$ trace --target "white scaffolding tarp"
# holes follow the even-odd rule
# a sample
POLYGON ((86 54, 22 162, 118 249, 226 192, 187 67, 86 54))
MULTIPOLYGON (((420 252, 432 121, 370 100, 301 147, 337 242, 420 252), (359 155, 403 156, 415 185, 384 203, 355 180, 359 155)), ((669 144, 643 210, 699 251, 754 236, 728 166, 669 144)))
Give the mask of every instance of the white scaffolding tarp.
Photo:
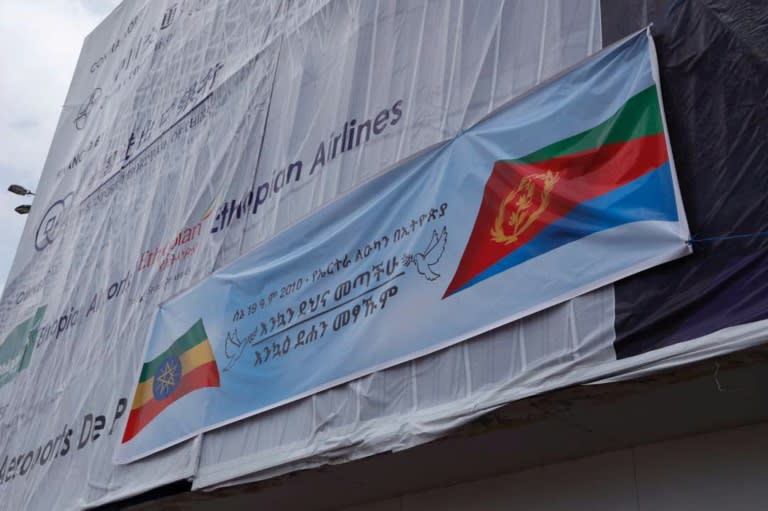
POLYGON ((86 39, 0 307, 0 391, 0 503, 10 509, 78 509, 117 500, 178 479, 194 478, 195 488, 231 484, 244 477, 261 479, 292 470, 411 446, 435 437, 506 399, 547 389, 546 353, 583 346, 606 346, 593 357, 612 358, 613 292, 605 288, 442 352, 380 372, 208 434, 134 464, 113 466, 112 456, 124 424, 149 325, 158 304, 179 293, 379 171, 423 149, 455 136, 497 107, 601 48, 599 0, 386 1, 345 1, 136 0, 124 2, 86 39), (401 101, 403 119, 350 150, 327 159, 320 170, 303 169, 303 178, 268 194, 256 213, 221 209, 258 184, 272 183, 299 161, 314 162, 318 144, 333 139, 350 119, 370 119, 401 101), (534 387, 519 386, 518 375, 535 368, 542 377, 534 387))

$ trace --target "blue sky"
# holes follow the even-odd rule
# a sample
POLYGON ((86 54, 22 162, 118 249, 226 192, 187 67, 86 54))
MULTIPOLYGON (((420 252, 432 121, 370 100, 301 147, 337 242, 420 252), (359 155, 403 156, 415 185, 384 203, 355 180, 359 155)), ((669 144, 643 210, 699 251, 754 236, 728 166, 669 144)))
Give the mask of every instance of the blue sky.
POLYGON ((34 190, 38 182, 84 38, 119 4, 121 0, 0 0, 0 65, 4 71, 0 83, 0 289, 4 286, 27 217, 14 213, 14 207, 28 202, 28 198, 19 197, 6 191, 8 184, 17 183, 34 190))

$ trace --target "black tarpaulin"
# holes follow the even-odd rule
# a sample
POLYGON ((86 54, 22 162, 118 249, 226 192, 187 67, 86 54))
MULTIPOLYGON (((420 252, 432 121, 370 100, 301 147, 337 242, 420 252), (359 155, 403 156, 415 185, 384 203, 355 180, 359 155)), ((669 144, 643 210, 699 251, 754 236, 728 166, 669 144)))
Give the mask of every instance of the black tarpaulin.
POLYGON ((603 2, 603 25, 607 43, 621 35, 616 28, 636 29, 628 18, 636 23, 655 22, 653 33, 656 40, 667 121, 682 194, 692 234, 693 255, 616 283, 616 353, 622 358, 710 334, 721 329, 768 318, 768 114, 768 3, 763 0, 688 0, 668 1, 648 0, 627 5, 633 17, 618 9, 617 2, 603 2))

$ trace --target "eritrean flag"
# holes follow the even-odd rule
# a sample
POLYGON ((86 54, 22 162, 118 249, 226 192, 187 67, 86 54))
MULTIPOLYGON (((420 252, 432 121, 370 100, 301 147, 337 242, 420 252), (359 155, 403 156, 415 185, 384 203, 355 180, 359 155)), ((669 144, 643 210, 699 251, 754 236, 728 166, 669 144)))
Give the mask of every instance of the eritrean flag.
POLYGON ((201 318, 185 333, 173 342, 168 349, 152 360, 143 365, 135 395, 123 437, 122 443, 126 443, 136 436, 140 431, 172 403, 193 391, 208 387, 219 387, 220 383, 218 367, 201 318))
POLYGON ((636 221, 659 220, 677 221, 678 215, 674 198, 668 192, 673 186, 668 154, 656 85, 654 84, 632 96, 608 119, 575 135, 550 144, 521 158, 496 161, 485 186, 483 196, 474 226, 455 273, 444 295, 446 297, 475 285, 495 275, 562 246, 605 230, 636 221))

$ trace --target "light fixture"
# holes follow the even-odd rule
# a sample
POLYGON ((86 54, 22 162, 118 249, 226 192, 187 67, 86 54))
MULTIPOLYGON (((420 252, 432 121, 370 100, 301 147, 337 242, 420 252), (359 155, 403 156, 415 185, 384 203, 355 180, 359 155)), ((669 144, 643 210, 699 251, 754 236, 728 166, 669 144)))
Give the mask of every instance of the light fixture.
POLYGON ((29 195, 33 195, 35 194, 31 191, 20 185, 14 184, 13 184, 8 187, 8 191, 9 191, 15 194, 24 196, 29 195))
POLYGON ((30 213, 31 205, 26 204, 28 205, 20 205, 15 208, 15 210, 17 213, 22 215, 30 213))

